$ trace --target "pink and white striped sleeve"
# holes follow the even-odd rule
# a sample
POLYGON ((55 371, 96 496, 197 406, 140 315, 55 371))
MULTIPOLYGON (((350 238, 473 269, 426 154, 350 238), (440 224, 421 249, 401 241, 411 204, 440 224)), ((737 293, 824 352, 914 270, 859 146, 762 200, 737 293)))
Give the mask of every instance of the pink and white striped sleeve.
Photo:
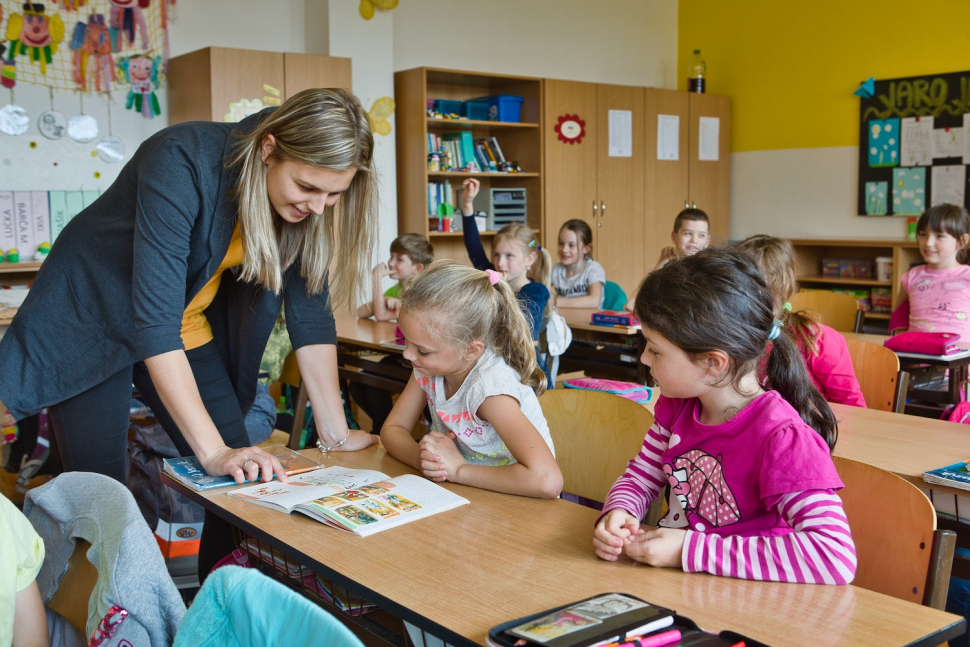
POLYGON ((634 458, 630 460, 624 474, 620 476, 611 489, 606 499, 600 518, 612 509, 623 509, 640 519, 644 517, 651 504, 666 484, 666 478, 662 469, 661 456, 668 446, 671 432, 655 421, 647 433, 640 451, 634 458))
POLYGON ((718 575, 752 580, 828 584, 847 584, 853 582, 857 564, 855 549, 846 517, 839 498, 833 490, 809 490, 773 497, 766 502, 769 509, 778 511, 794 531, 786 535, 773 537, 748 537, 716 535, 688 530, 682 555, 683 569, 687 572, 707 572, 718 575))

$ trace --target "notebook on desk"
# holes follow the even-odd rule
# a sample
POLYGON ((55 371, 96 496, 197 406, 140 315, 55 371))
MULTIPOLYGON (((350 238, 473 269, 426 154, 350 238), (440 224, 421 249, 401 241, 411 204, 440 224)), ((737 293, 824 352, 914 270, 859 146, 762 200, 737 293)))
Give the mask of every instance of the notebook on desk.
POLYGON ((936 355, 913 353, 894 351, 897 356, 901 359, 926 360, 945 361, 950 361, 970 357, 970 349, 964 349, 960 348, 957 352, 940 355, 936 355))

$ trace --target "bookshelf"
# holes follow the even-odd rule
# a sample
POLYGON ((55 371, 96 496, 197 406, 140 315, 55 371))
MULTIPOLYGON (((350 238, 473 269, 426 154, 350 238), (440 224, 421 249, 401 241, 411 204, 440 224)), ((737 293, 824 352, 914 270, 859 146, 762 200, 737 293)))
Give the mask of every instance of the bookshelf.
MULTIPOLYGON (((417 233, 426 235, 434 246, 436 259, 450 258, 469 264, 460 233, 429 231, 428 182, 450 182, 456 202, 463 179, 473 177, 481 181, 481 191, 475 202, 476 210, 487 211, 489 188, 525 188, 527 192, 527 224, 541 234, 543 218, 542 181, 542 78, 469 72, 437 68, 422 67, 395 73, 397 170, 399 233, 417 233), (428 133, 444 134, 470 130, 474 139, 496 137, 506 159, 517 161, 522 173, 468 172, 429 172, 428 167, 428 133), (427 117, 428 100, 441 99, 459 101, 493 95, 514 95, 523 97, 520 123, 473 120, 450 120, 427 117)), ((487 251, 493 233, 485 231, 481 234, 487 251)))
MULTIPOLYGON (((824 289, 870 289, 874 287, 889 288, 895 305, 901 276, 915 263, 923 262, 916 242, 907 240, 851 239, 791 239, 796 257, 796 273, 800 287, 824 289), (862 259, 873 261, 877 257, 893 257, 892 281, 879 281, 878 279, 822 277, 822 259, 829 258, 862 259)), ((878 313, 869 311, 864 315, 867 321, 876 320, 888 323, 889 313, 878 313)))

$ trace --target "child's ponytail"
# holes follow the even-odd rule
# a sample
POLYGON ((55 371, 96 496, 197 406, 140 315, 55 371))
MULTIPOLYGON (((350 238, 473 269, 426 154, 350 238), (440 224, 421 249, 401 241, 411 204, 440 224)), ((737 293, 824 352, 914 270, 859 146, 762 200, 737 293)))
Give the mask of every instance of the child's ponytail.
POLYGON ((798 347, 784 330, 780 330, 778 335, 773 341, 773 346, 768 358, 767 367, 767 375, 770 388, 778 392, 799 414, 803 421, 817 431, 826 442, 830 450, 834 449, 838 434, 837 422, 834 413, 822 395, 810 380, 798 347))
POLYGON ((500 281, 494 285, 496 314, 490 330, 490 344, 497 353, 502 356, 506 363, 518 373, 522 383, 533 388, 539 397, 545 391, 546 379, 544 373, 538 366, 530 327, 517 301, 510 285, 504 281, 500 281))

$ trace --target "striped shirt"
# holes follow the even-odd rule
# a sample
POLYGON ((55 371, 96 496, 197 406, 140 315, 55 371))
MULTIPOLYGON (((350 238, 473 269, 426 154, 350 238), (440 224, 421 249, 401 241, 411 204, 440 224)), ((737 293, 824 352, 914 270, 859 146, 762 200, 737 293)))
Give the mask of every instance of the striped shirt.
POLYGON ((699 424, 700 403, 697 399, 680 400, 660 397, 656 406, 656 419, 639 451, 610 491, 602 512, 620 508, 641 519, 665 485, 670 485, 669 510, 659 525, 687 530, 681 562, 685 571, 769 581, 844 584, 852 581, 856 568, 856 555, 848 524, 836 491, 843 487, 822 438, 773 390, 757 398, 729 421, 720 425, 699 424))

